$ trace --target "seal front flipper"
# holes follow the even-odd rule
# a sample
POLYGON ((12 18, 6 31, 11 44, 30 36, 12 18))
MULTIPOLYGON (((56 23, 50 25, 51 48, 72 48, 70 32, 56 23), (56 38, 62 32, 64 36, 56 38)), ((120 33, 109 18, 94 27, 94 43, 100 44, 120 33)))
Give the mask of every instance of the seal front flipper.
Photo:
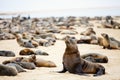
POLYGON ((84 73, 82 69, 82 65, 81 65, 78 63, 77 62, 74 66, 76 75, 77 74, 81 74, 84 73))
POLYGON ((62 71, 58 71, 58 73, 65 73, 67 70, 64 65, 64 62, 63 65, 63 70, 62 71))
POLYGON ((82 65, 78 64, 76 64, 75 69, 75 74, 81 75, 88 76, 88 74, 86 74, 83 72, 82 65))

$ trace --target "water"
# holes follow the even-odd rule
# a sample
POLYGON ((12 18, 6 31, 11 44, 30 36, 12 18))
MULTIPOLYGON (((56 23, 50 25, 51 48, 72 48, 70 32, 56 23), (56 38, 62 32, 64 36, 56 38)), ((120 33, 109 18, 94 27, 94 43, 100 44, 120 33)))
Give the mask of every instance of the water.
MULTIPOLYGON (((114 9, 74 9, 64 10, 50 11, 41 11, 24 14, 21 14, 21 16, 26 16, 26 17, 30 15, 32 17, 52 17, 50 16, 55 17, 60 17, 65 16, 63 17, 70 16, 87 16, 91 17, 98 16, 105 16, 109 15, 114 16, 120 16, 120 9, 118 8, 114 9)), ((19 14, 15 15, 0 15, 0 18, 11 18, 12 16, 16 16, 19 14)))

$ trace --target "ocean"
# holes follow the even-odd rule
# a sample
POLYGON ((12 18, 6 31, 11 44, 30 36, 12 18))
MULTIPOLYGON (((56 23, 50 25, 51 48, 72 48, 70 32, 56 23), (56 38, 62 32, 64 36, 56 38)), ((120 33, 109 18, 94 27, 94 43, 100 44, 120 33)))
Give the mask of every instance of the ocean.
MULTIPOLYGON (((114 8, 108 9, 110 8, 106 9, 108 8, 102 9, 98 9, 94 8, 96 9, 76 9, 62 10, 47 11, 35 11, 28 13, 30 12, 26 13, 20 14, 22 16, 28 17, 26 16, 35 17, 39 17, 37 18, 42 17, 64 17, 71 16, 75 16, 79 17, 84 16, 92 17, 97 16, 109 16, 107 15, 116 16, 120 16, 120 9, 118 8, 114 8)), ((12 15, 13 14, 7 15, 0 15, 0 18, 11 18, 15 16, 19 15, 19 13, 18 14, 12 15)))

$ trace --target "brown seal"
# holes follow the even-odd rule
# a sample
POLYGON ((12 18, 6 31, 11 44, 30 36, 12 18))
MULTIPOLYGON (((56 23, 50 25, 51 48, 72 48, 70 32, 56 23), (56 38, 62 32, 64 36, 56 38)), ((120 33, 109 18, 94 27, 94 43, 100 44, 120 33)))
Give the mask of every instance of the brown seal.
POLYGON ((68 71, 68 72, 81 75, 82 74, 87 74, 85 73, 89 74, 87 73, 91 74, 94 74, 94 76, 102 75, 105 74, 105 69, 102 65, 95 63, 90 62, 85 60, 80 57, 80 53, 77 46, 76 41, 72 39, 68 36, 67 36, 65 41, 66 45, 66 47, 63 57, 63 70, 59 72, 62 73, 68 71))
POLYGON ((8 63, 16 63, 21 65, 24 65, 22 66, 23 68, 25 67, 27 67, 27 69, 35 69, 33 65, 33 68, 31 68, 28 65, 31 65, 31 67, 32 67, 32 64, 29 63, 29 64, 28 63, 23 63, 23 62, 31 62, 34 63, 36 67, 56 67, 56 64, 53 62, 52 61, 47 61, 48 60, 38 59, 38 58, 36 58, 36 56, 34 54, 28 57, 27 59, 26 57, 17 57, 10 60, 7 60, 2 62, 3 64, 8 64, 8 63), (23 67, 23 66, 25 66, 23 67))
POLYGON ((81 56, 82 58, 89 61, 99 63, 107 63, 108 61, 108 57, 104 55, 97 53, 90 53, 82 55, 81 56))
POLYGON ((81 43, 94 44, 98 44, 98 40, 96 36, 97 35, 92 34, 94 35, 86 36, 82 36, 79 41, 78 39, 77 42, 78 44, 81 43))
POLYGON ((19 53, 19 55, 33 55, 31 54, 40 55, 50 55, 48 53, 40 50, 33 51, 33 50, 26 48, 27 49, 22 49, 19 53))
POLYGON ((35 48, 39 46, 38 45, 37 43, 32 41, 33 40, 23 39, 21 34, 13 34, 16 36, 16 40, 19 45, 23 47, 31 48, 35 48))
POLYGON ((34 56, 33 54, 32 56, 34 60, 34 65, 35 63, 36 67, 56 67, 56 64, 54 62, 41 59, 36 58, 35 54, 34 56))
POLYGON ((111 38, 107 35, 109 34, 103 33, 101 34, 103 38, 102 42, 104 50, 105 48, 110 49, 120 49, 120 42, 113 38, 111 38))
POLYGON ((30 55, 35 54, 33 50, 27 48, 22 50, 19 52, 19 55, 30 55))
POLYGON ((93 34, 97 34, 96 33, 93 29, 94 28, 87 28, 86 31, 81 32, 80 34, 82 35, 89 36, 93 34))
POLYGON ((0 76, 16 76, 17 74, 17 70, 14 68, 13 67, 0 64, 0 76))

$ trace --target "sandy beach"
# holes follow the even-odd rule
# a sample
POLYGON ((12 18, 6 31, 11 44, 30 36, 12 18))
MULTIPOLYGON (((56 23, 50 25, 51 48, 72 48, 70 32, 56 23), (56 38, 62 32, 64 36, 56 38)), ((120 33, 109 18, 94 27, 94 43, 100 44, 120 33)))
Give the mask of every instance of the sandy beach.
MULTIPOLYGON (((89 76, 78 75, 69 73, 69 72, 63 73, 59 73, 55 72, 58 71, 62 70, 63 66, 62 65, 62 59, 66 46, 63 40, 57 40, 55 44, 55 45, 47 47, 40 46, 37 48, 32 48, 32 50, 41 50, 49 53, 49 56, 45 56, 37 55, 37 58, 41 58, 46 60, 50 60, 54 62, 58 66, 54 68, 38 67, 37 66, 35 70, 27 70, 27 72, 20 73, 16 76, 12 77, 6 76, 0 76, 0 80, 120 80, 120 50, 114 50, 102 49, 102 46, 89 44, 77 44, 78 46, 79 52, 80 50, 80 55, 88 53, 99 53, 107 56, 108 58, 108 63, 102 63, 106 70, 106 74, 101 76, 95 77, 93 77, 93 74, 89 74, 89 76)), ((20 47, 17 43, 15 39, 13 40, 1 40, 0 43, 0 50, 10 50, 14 52, 15 52, 16 56, 20 56, 19 53, 20 50, 24 49, 24 47, 20 47)), ((109 36, 113 37, 118 40, 120 40, 120 30, 118 29, 114 29, 98 28, 94 27, 94 31, 95 30, 97 35, 100 36, 100 34, 104 32, 105 33, 109 34, 109 36)), ((78 40, 80 37, 80 32, 85 30, 87 28, 83 28, 77 27, 78 34, 76 35, 72 35, 75 36, 78 40)), ((7 60, 12 58, 14 57, 0 57, 0 63, 1 63, 5 60, 7 60)), ((58 37, 61 37, 66 35, 54 34, 58 37)), ((28 57, 27 55, 26 57, 28 57)))

